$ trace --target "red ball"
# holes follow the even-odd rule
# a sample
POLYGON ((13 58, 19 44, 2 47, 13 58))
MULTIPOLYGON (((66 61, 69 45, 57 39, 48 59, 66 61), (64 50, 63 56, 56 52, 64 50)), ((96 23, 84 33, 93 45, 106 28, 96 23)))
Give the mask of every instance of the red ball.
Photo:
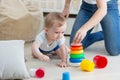
POLYGON ((106 57, 98 55, 97 55, 93 58, 93 62, 94 62, 96 67, 99 68, 105 68, 108 63, 108 61, 106 57))

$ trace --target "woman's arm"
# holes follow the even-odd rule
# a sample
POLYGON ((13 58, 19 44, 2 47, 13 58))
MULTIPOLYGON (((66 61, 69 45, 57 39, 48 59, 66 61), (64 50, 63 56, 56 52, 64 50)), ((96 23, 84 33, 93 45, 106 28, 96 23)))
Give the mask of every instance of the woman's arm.
POLYGON ((70 5, 71 0, 65 0, 65 4, 63 12, 63 14, 67 19, 69 15, 69 11, 70 5))
POLYGON ((76 34, 73 42, 76 43, 78 43, 82 41, 86 35, 87 31, 91 29, 92 28, 101 21, 106 14, 107 12, 107 1, 105 0, 96 0, 96 2, 98 9, 97 10, 91 18, 78 30, 76 34))

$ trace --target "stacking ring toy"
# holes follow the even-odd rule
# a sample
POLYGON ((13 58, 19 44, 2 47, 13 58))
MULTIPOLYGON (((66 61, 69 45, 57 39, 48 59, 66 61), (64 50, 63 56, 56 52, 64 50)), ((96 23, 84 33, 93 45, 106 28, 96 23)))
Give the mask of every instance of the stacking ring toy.
POLYGON ((84 58, 84 53, 83 48, 81 43, 79 44, 71 44, 70 50, 71 49, 69 57, 70 57, 69 60, 70 62, 69 63, 76 66, 80 66, 79 65, 81 62, 85 57, 84 58))

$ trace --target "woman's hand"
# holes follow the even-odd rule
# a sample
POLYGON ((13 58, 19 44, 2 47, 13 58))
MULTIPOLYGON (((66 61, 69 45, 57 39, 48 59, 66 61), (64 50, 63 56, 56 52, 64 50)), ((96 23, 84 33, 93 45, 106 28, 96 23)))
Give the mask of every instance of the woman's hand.
POLYGON ((69 12, 70 4, 71 0, 65 0, 65 4, 63 12, 63 16, 67 18, 67 20, 69 16, 69 12))
POLYGON ((81 43, 81 41, 85 38, 87 31, 86 29, 82 28, 80 28, 76 33, 76 34, 74 38, 73 43, 77 44, 80 43, 81 43))
POLYGON ((62 13, 64 17, 68 18, 69 16, 69 8, 67 7, 65 7, 62 13))

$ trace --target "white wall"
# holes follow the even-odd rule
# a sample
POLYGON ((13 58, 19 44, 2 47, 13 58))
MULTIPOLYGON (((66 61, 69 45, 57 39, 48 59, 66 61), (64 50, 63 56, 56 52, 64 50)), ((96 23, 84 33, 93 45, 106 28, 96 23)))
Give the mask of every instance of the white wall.
MULTIPOLYGON (((41 10, 42 8, 43 12, 52 12, 57 11, 58 12, 62 12, 63 8, 64 8, 64 4, 65 2, 64 1, 66 0, 28 0, 31 1, 35 1, 33 2, 38 1, 39 2, 40 8, 41 10)), ((70 11, 71 14, 77 14, 80 6, 81 4, 81 0, 72 0, 70 11)), ((66 31, 65 34, 70 34, 71 32, 71 31, 75 18, 70 18, 68 21, 68 26, 66 31)), ((94 32, 101 30, 100 24, 97 24, 93 31, 94 32)), ((120 6, 120 0, 119 0, 118 4, 119 3, 120 6)), ((119 8, 120 10, 120 7, 119 8)))

